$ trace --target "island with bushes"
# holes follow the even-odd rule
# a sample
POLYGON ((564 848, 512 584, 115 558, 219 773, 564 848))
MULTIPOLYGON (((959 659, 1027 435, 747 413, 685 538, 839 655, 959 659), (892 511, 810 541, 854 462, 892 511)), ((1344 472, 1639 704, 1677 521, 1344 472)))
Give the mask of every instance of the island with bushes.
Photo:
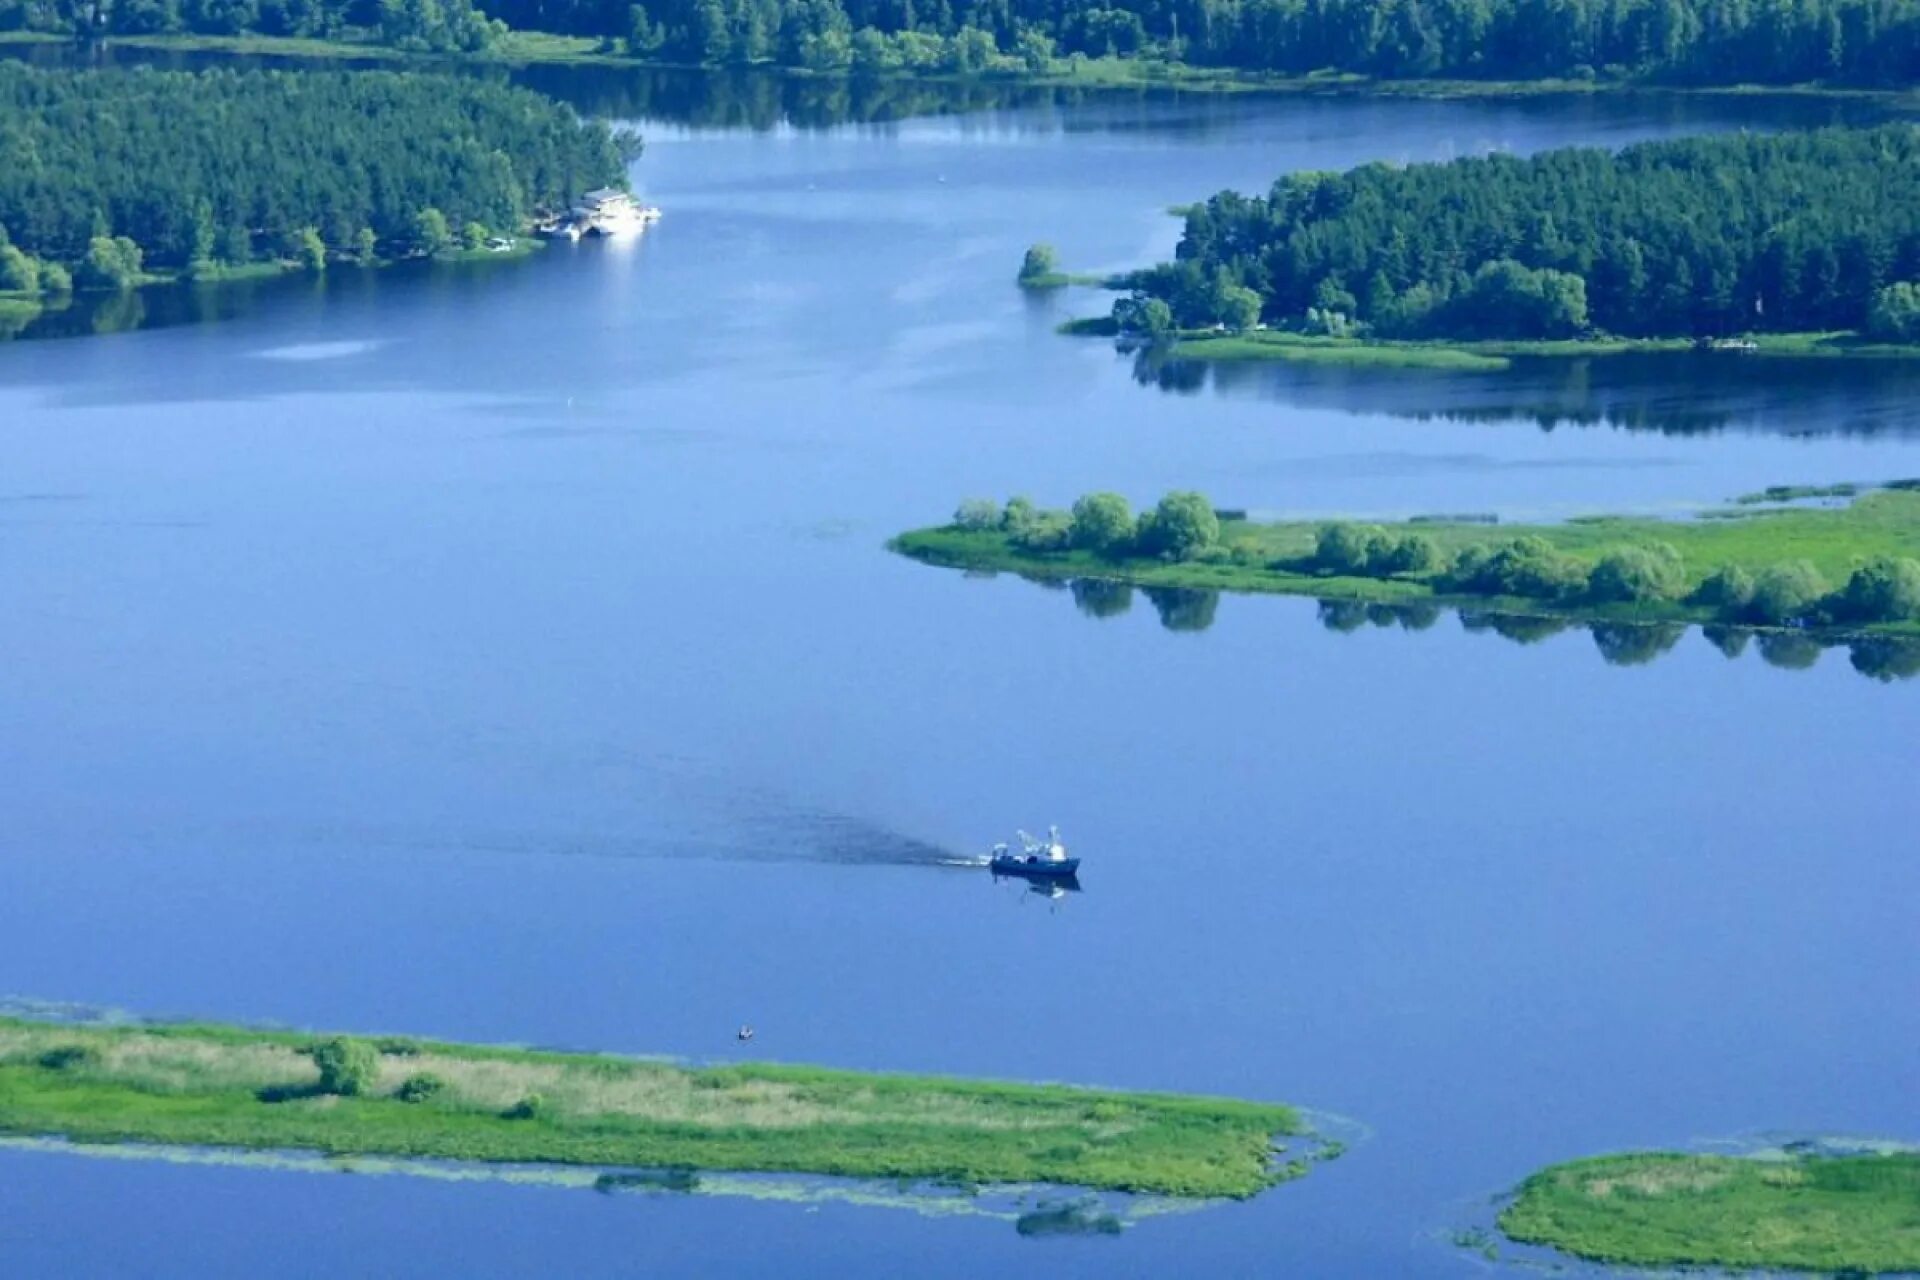
POLYGON ((1731 1270, 1802 1271, 1862 1276, 1920 1271, 1920 1156, 1913 1150, 1843 1154, 1787 1151, 1751 1157, 1670 1153, 1616 1154, 1553 1166, 1530 1177, 1498 1216, 1499 1229, 1512 1240, 1549 1247, 1586 1260, 1640 1267, 1707 1267, 1731 1270))
POLYGON ((1389 605, 1430 602, 1596 622, 1697 623, 1786 630, 1813 637, 1920 636, 1920 480, 1873 488, 1777 489, 1688 520, 1593 516, 1557 524, 1503 525, 1472 517, 1436 516, 1391 523, 1340 521, 1251 521, 1240 513, 1219 511, 1199 492, 1174 492, 1137 516, 1121 494, 1089 493, 1067 510, 1044 510, 1026 499, 967 501, 946 525, 901 534, 891 547, 926 563, 977 570, 1007 570, 1054 580, 1104 580, 1150 587, 1285 593, 1389 605))
POLYGON ((1245 1197, 1306 1171, 1308 1156, 1281 1157, 1278 1139, 1317 1150, 1302 1114, 1285 1106, 1217 1098, 759 1064, 696 1067, 655 1060, 379 1037, 315 1035, 206 1024, 73 1025, 0 1018, 0 1133, 88 1142, 126 1142, 487 1161, 786 1172, 968 1184, 1045 1183, 1183 1197, 1245 1197))
POLYGON ((377 263, 401 258, 520 251, 531 216, 541 207, 565 208, 582 191, 621 183, 637 142, 534 92, 467 77, 385 72, 43 70, 0 63, 0 322, 28 317, 80 290, 118 291, 166 280, 219 281, 291 270, 324 271, 330 262, 377 263))
POLYGON ((1173 355, 1498 367, 1513 356, 1694 348, 1752 354, 1920 356, 1920 126, 1897 124, 1868 129, 1828 129, 1770 135, 1739 134, 1638 144, 1619 151, 1577 146, 1523 158, 1501 154, 1402 166, 1370 164, 1342 173, 1301 172, 1282 177, 1264 197, 1225 192, 1188 209, 1174 261, 1126 275, 1109 319, 1078 328, 1173 344, 1173 355))

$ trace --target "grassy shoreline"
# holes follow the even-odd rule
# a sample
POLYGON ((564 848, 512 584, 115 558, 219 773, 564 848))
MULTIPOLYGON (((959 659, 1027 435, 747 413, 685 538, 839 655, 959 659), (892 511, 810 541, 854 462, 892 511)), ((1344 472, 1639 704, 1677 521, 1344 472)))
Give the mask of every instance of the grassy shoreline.
MULTIPOLYGON (((1920 104, 1920 90, 1825 85, 1820 83, 1691 85, 1630 78, 1600 80, 1547 78, 1536 80, 1389 79, 1342 73, 1284 75, 1136 58, 1102 57, 1071 63, 1061 60, 1046 71, 1000 70, 975 74, 894 72, 875 78, 963 84, 989 82, 1040 88, 1178 89, 1198 92, 1468 98, 1502 98, 1654 91, 1695 96, 1780 95, 1920 104)), ((663 70, 761 71, 802 79, 846 79, 849 73, 813 71, 770 63, 705 66, 670 60, 637 58, 604 49, 599 38, 516 29, 493 48, 477 54, 412 52, 370 42, 245 34, 230 36, 181 34, 115 35, 99 41, 102 46, 165 52, 454 64, 573 65, 663 70)), ((0 32, 0 46, 71 44, 66 38, 35 32, 0 32)))
MULTIPOLYGON (((1203 559, 1101 554, 1083 549, 1033 550, 1007 529, 965 529, 953 524, 904 532, 889 543, 890 549, 921 562, 948 568, 1007 571, 1044 579, 1101 579, 1137 585, 1234 592, 1275 593, 1386 604, 1416 602, 1599 623, 1713 623, 1726 621, 1715 608, 1694 601, 1692 593, 1710 574, 1730 566, 1757 575, 1784 561, 1805 561, 1833 587, 1859 566, 1878 557, 1920 558, 1920 491, 1904 488, 1869 492, 1833 507, 1777 507, 1742 500, 1697 520, 1600 516, 1547 525, 1493 524, 1449 516, 1378 525, 1388 537, 1424 536, 1444 563, 1471 548, 1535 537, 1569 565, 1584 574, 1610 553, 1662 543, 1678 553, 1681 577, 1669 599, 1618 602, 1450 591, 1440 570, 1362 576, 1327 571, 1314 563, 1318 536, 1328 521, 1256 522, 1231 514, 1220 520, 1218 542, 1203 559)), ((1920 620, 1789 627, 1793 633, 1828 640, 1871 635, 1920 636, 1920 620)))
POLYGON ((1300 1161, 1278 1167, 1272 1158, 1275 1136, 1307 1134, 1301 1113, 1289 1107, 1227 1099, 761 1064, 706 1067, 614 1056, 396 1039, 348 1041, 370 1064, 357 1091, 330 1090, 317 1062, 339 1038, 207 1024, 78 1026, 0 1018, 0 1133, 88 1142, 125 1142, 464 1160, 777 1172, 982 1184, 1043 1183, 1184 1197, 1246 1197, 1306 1170, 1300 1161))
POLYGON ((1920 1153, 1791 1156, 1768 1158, 1652 1153, 1604 1156, 1555 1165, 1530 1177, 1497 1219, 1501 1231, 1518 1242, 1545 1246, 1591 1261, 1643 1267, 1703 1267, 1809 1271, 1866 1274, 1920 1271, 1920 1153))
MULTIPOLYGON (((1602 338, 1538 341, 1375 340, 1263 331, 1240 334, 1191 331, 1178 334, 1166 346, 1166 354, 1177 359, 1229 363, 1268 361, 1489 372, 1508 370, 1515 358, 1558 358, 1681 353, 1697 350, 1695 342, 1685 338, 1602 338)), ((1751 351, 1708 351, 1721 358, 1826 359, 1920 359, 1920 345, 1871 342, 1849 332, 1751 334, 1751 351)), ((1086 321, 1069 321, 1061 331, 1074 336, 1110 336, 1115 329, 1101 317, 1086 321)))

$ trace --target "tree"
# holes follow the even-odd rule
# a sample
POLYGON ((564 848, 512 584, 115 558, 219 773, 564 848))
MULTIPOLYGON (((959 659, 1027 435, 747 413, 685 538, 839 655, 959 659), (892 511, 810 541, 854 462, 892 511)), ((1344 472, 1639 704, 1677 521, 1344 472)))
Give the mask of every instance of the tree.
POLYGON ((1021 61, 1024 70, 1033 75, 1044 74, 1053 68, 1055 44, 1051 37, 1031 27, 1027 27, 1020 32, 1015 41, 1014 53, 1021 61))
POLYGON ((1037 242, 1026 250, 1018 277, 1019 282, 1030 287, 1054 283, 1058 274, 1057 255, 1053 245, 1037 242))
POLYGON ((1041 514, 1031 499, 1024 496, 1015 496, 1007 501, 1001 515, 1000 524, 1002 530, 1010 534, 1018 534, 1029 528, 1037 522, 1041 514))
POLYGON ((1171 307, 1160 298, 1133 296, 1119 300, 1113 305, 1112 316, 1116 326, 1121 332, 1152 337, 1158 337, 1173 331, 1174 317, 1171 307))
POLYGON ((294 257, 306 271, 316 273, 324 271, 326 266, 326 247, 317 229, 305 226, 295 233, 293 240, 294 257))
POLYGON ((1812 564, 1805 560, 1794 560, 1768 567, 1756 577, 1748 611, 1753 620, 1774 625, 1783 625, 1799 619, 1827 593, 1826 584, 1812 564))
POLYGON ((1106 555, 1117 554, 1131 545, 1135 529, 1135 520, 1127 500, 1119 494, 1104 492, 1083 496, 1073 504, 1069 538, 1073 546, 1106 555))
POLYGON ((1419 574, 1431 572, 1439 565, 1441 557, 1437 544, 1427 535, 1415 532, 1388 538, 1383 546, 1375 549, 1373 558, 1377 563, 1374 571, 1384 574, 1419 574))
POLYGON ((463 226, 461 233, 462 247, 469 251, 477 251, 485 247, 490 235, 489 229, 482 222, 470 221, 463 226))
POLYGON ((447 219, 439 209, 430 206, 420 210, 415 216, 413 226, 413 247, 419 254, 430 255, 441 252, 451 244, 451 235, 447 219))
POLYGON ((42 290, 40 264, 32 257, 12 244, 0 243, 0 291, 6 291, 35 294, 42 290))
POLYGON ((1317 565, 1337 574, 1359 576, 1369 573, 1376 535, 1384 534, 1378 527, 1345 523, 1333 523, 1322 526, 1317 532, 1314 558, 1317 565))
POLYGON ((371 228, 362 226, 355 236, 355 258, 364 265, 371 265, 377 260, 377 237, 371 228))
POLYGON ((67 268, 60 263, 52 261, 41 261, 39 265, 41 287, 44 293, 54 295, 71 293, 74 286, 73 278, 67 268))
POLYGON ((379 1054, 375 1047, 366 1041, 348 1037, 333 1037, 313 1045, 309 1052, 320 1072, 319 1088, 322 1093, 344 1096, 358 1096, 368 1091, 377 1077, 379 1066, 379 1054))
POLYGON ((1666 542, 1624 547, 1605 553, 1590 571, 1587 584, 1589 597, 1600 602, 1635 603, 1668 600, 1679 595, 1682 578, 1681 560, 1677 551, 1666 542))
POLYGON ((1920 342, 1920 284, 1902 282, 1890 285, 1877 291, 1874 296, 1867 327, 1871 336, 1885 341, 1907 343, 1920 342))
POLYGON ((1189 560, 1219 542, 1219 520, 1209 501, 1196 491, 1177 491, 1164 496, 1151 514, 1142 519, 1138 534, 1139 547, 1142 552, 1172 560, 1189 560))
POLYGON ((1446 575, 1445 584, 1453 589, 1476 594, 1505 595, 1541 599, 1558 599, 1576 594, 1587 587, 1587 575, 1579 563, 1562 555, 1542 538, 1530 534, 1491 550, 1475 545, 1464 550, 1446 575))
POLYGON ((960 503, 954 514, 953 522, 956 527, 970 531, 983 531, 996 528, 1000 525, 1002 513, 999 504, 989 499, 969 499, 960 503))
POLYGON ((1920 561, 1908 558, 1881 557, 1855 570, 1841 593, 1840 609, 1846 618, 1863 622, 1897 622, 1920 618, 1920 561))
POLYGON ((139 283, 143 263, 141 250, 129 238, 97 236, 90 239, 88 251, 81 265, 81 280, 87 287, 99 289, 127 290, 139 283))
POLYGON ((1715 609, 1728 618, 1740 616, 1746 612, 1753 599, 1755 584, 1752 574, 1739 565, 1722 567, 1711 574, 1696 588, 1691 597, 1692 602, 1715 609))
POLYGON ((1252 289, 1235 285, 1221 290, 1219 320, 1230 329, 1239 332, 1255 329, 1260 321, 1262 302, 1260 295, 1252 289))

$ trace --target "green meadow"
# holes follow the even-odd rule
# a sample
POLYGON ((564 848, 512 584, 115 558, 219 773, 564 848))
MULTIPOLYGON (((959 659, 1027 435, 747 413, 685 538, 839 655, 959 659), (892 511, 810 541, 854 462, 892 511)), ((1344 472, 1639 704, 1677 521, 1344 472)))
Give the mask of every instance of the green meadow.
POLYGON ((1529 1178, 1499 1218, 1500 1230, 1517 1241, 1551 1247, 1585 1259, 1643 1267, 1709 1267, 1735 1269, 1798 1270, 1861 1275, 1920 1271, 1920 1153, 1760 1158, 1650 1153, 1605 1156, 1553 1166, 1529 1178))
POLYGON ((211 1025, 72 1026, 0 1019, 0 1133, 78 1141, 317 1151, 328 1154, 817 1174, 965 1184, 1046 1183, 1184 1197, 1244 1197, 1305 1171, 1305 1163, 1275 1161, 1275 1138, 1307 1132, 1302 1116, 1291 1107, 1238 1100, 764 1064, 694 1067, 658 1060, 384 1038, 332 1037, 211 1025))

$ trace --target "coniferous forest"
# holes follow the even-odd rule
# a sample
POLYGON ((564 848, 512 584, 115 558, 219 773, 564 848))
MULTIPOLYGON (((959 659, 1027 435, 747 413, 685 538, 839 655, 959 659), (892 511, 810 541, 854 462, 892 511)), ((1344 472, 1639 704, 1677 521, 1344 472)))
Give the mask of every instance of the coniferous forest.
POLYGON ((1877 330, 1890 339, 1912 341, 1920 265, 1920 128, 1899 124, 1870 129, 1706 137, 1642 144, 1624 149, 1570 148, 1524 158, 1496 155, 1399 167, 1375 163, 1340 174, 1304 172, 1281 178, 1264 199, 1224 192, 1190 210, 1175 261, 1135 275, 1136 294, 1115 307, 1124 327, 1152 328, 1150 312, 1181 328, 1263 321, 1325 333, 1369 332, 1389 338, 1562 338, 1599 331, 1628 336, 1713 336, 1755 331, 1877 330))
POLYGON ((1149 58, 1195 66, 1297 75, 1333 71, 1386 78, 1542 79, 1642 78, 1692 84, 1821 82, 1862 86, 1906 86, 1920 80, 1920 0, 637 0, 479 0, 333 0, 0 0, 0 31, 23 29, 94 35, 207 34, 369 38, 404 49, 479 52, 510 28, 597 38, 637 56, 700 65, 775 63, 824 71, 977 73, 992 70, 1047 71, 1069 56, 1149 58))
POLYGON ((469 0, 0 0, 0 31, 24 30, 66 34, 82 38, 189 34, 212 36, 254 35, 332 39, 351 37, 413 52, 476 53, 488 48, 506 31, 503 25, 479 12, 469 0))
POLYGON ((313 245, 366 255, 412 244, 434 227, 515 229, 537 205, 562 206, 581 191, 622 181, 625 139, 534 92, 466 77, 384 72, 268 72, 48 71, 0 64, 0 227, 14 252, 81 265, 106 241, 125 240, 151 265, 236 264, 313 245))
POLYGON ((979 70, 997 54, 1036 68, 1057 56, 1152 56, 1199 66, 1300 74, 1328 69, 1389 78, 1442 77, 1508 79, 1637 75, 1691 83, 1827 81, 1895 86, 1920 80, 1920 4, 1913 0, 1045 0, 639 0, 481 0, 483 9, 513 27, 629 38, 638 51, 706 64, 768 60, 820 68, 979 70))

